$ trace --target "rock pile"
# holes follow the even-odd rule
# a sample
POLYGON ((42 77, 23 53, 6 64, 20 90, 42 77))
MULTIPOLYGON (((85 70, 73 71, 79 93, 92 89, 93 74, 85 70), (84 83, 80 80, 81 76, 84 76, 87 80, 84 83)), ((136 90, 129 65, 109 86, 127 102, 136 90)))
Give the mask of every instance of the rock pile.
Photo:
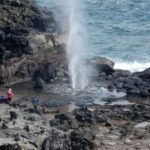
POLYGON ((127 105, 123 106, 117 105, 113 106, 109 105, 101 106, 96 105, 94 106, 89 106, 75 109, 73 112, 60 114, 56 114, 54 119, 50 119, 45 113, 43 113, 41 108, 38 109, 38 111, 31 111, 32 108, 28 109, 26 107, 27 105, 19 103, 7 105, 2 103, 0 106, 1 115, 0 126, 1 131, 0 136, 0 148, 3 148, 7 150, 34 149, 35 150, 45 150, 49 149, 54 150, 77 150, 75 149, 84 150, 98 150, 96 149, 112 150, 113 149, 120 150, 122 146, 125 150, 130 149, 142 149, 147 150, 149 149, 150 127, 150 122, 149 124, 150 116, 150 101, 146 101, 144 102, 140 102, 133 105, 127 105))
POLYGON ((100 84, 104 85, 104 87, 110 90, 118 89, 116 90, 119 92, 125 92, 127 95, 127 97, 142 98, 150 97, 150 68, 148 68, 145 70, 141 72, 139 72, 131 73, 131 72, 127 70, 115 69, 113 68, 114 64, 112 61, 106 58, 101 57, 97 57, 93 59, 92 59, 94 64, 98 67, 96 67, 96 72, 93 71, 91 74, 94 76, 94 80, 100 84), (100 67, 97 66, 101 65, 100 66, 100 67))

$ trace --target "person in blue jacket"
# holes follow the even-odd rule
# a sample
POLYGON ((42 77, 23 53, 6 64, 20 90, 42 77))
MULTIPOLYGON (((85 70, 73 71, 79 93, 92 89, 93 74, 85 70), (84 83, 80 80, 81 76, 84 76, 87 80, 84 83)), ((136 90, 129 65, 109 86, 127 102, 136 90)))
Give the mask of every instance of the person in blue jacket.
POLYGON ((5 96, 0 96, 0 99, 3 99, 4 97, 5 96))
POLYGON ((35 96, 32 100, 33 108, 36 109, 37 109, 37 106, 40 102, 38 98, 36 97, 35 96))

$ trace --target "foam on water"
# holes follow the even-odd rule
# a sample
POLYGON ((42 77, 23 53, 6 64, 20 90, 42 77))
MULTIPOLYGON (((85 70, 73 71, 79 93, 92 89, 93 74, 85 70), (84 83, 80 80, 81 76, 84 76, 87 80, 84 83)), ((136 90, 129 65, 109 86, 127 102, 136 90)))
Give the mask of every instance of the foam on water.
MULTIPOLYGON (((60 83, 56 84, 52 84, 48 85, 47 86, 45 90, 47 92, 52 92, 56 94, 69 96, 71 98, 75 100, 75 101, 78 100, 82 101, 83 99, 85 102, 86 105, 88 103, 84 100, 87 99, 90 99, 91 101, 89 102, 96 104, 105 105, 103 104, 107 103, 107 98, 118 99, 118 98, 122 99, 125 95, 126 97, 126 93, 122 92, 117 92, 116 90, 110 91, 108 89, 101 87, 97 87, 95 86, 89 87, 82 89, 72 89, 69 84, 64 84, 64 83, 60 85, 60 83)), ((123 105, 129 104, 126 100, 122 101, 123 100, 119 101, 118 102, 117 104, 123 105)), ((115 105, 115 102, 114 103, 115 105)))
POLYGON ((150 67, 150 63, 140 63, 136 61, 132 62, 115 62, 115 64, 114 68, 117 69, 121 69, 128 70, 132 72, 136 72, 145 70, 145 69, 150 67))
MULTIPOLYGON (((108 102, 103 100, 106 98, 106 99, 109 98, 121 98, 125 96, 126 94, 122 92, 117 92, 116 90, 110 91, 108 91, 108 90, 104 88, 101 88, 95 92, 97 93, 94 101, 95 104, 105 105, 104 104, 108 102)), ((119 102, 122 104, 125 104, 127 102, 125 101, 121 102, 123 101, 119 102)))

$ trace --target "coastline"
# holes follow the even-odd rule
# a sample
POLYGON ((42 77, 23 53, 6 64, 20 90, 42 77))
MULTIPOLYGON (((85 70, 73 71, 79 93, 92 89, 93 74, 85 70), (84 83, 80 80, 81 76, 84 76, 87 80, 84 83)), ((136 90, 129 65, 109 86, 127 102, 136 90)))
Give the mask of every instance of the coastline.
POLYGON ((91 105, 84 107, 80 107, 75 109, 71 112, 62 112, 56 111, 56 108, 52 110, 42 106, 38 106, 38 110, 34 110, 27 100, 27 99, 19 101, 13 102, 10 104, 0 104, 1 112, 1 123, 0 148, 20 150, 24 149, 44 150, 48 148, 55 150, 58 148, 63 150, 64 149, 69 150, 70 148, 74 149, 78 147, 78 149, 83 149, 97 150, 99 149, 110 150, 113 148, 119 150, 123 147, 125 150, 130 148, 135 149, 149 149, 149 139, 150 135, 149 133, 150 121, 149 123, 150 116, 149 112, 150 106, 149 101, 141 102, 136 103, 132 105, 123 105, 125 106, 117 105, 112 106, 110 105, 101 106, 99 105, 91 105), (55 115, 55 118, 51 117, 55 115))
POLYGON ((64 29, 60 23, 64 22, 61 9, 57 8, 49 9, 40 7, 32 1, 28 0, 1 0, 0 7, 2 12, 0 24, 0 49, 3 53, 0 53, 0 96, 5 94, 8 87, 11 87, 15 95, 10 103, 4 103, 0 101, 0 149, 11 150, 89 150, 138 150, 150 150, 150 144, 150 68, 140 72, 131 73, 129 70, 115 69, 115 62, 105 57, 98 56, 85 60, 86 67, 90 72, 90 76, 91 82, 85 89, 73 89, 70 84, 70 80, 65 50, 66 46, 67 24, 64 29), (36 95, 41 103, 37 106, 38 109, 33 108, 31 101, 36 95), (61 14, 62 15, 59 19, 54 17, 61 14), (9 18, 10 14, 14 17, 9 18), (9 11, 7 14, 5 10, 9 11))

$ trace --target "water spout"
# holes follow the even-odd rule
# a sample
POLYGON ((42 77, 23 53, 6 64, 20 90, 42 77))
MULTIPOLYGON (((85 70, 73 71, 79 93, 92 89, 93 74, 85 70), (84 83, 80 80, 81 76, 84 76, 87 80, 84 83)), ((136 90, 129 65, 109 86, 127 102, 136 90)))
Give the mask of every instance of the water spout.
POLYGON ((86 33, 84 21, 82 2, 79 0, 67 0, 67 2, 69 10, 69 34, 67 46, 67 52, 68 64, 68 68, 70 73, 72 88, 75 89, 82 89, 86 87, 88 85, 89 81, 89 73, 87 68, 86 67, 84 58, 86 54, 85 55, 86 48, 87 50, 86 43, 86 33))

